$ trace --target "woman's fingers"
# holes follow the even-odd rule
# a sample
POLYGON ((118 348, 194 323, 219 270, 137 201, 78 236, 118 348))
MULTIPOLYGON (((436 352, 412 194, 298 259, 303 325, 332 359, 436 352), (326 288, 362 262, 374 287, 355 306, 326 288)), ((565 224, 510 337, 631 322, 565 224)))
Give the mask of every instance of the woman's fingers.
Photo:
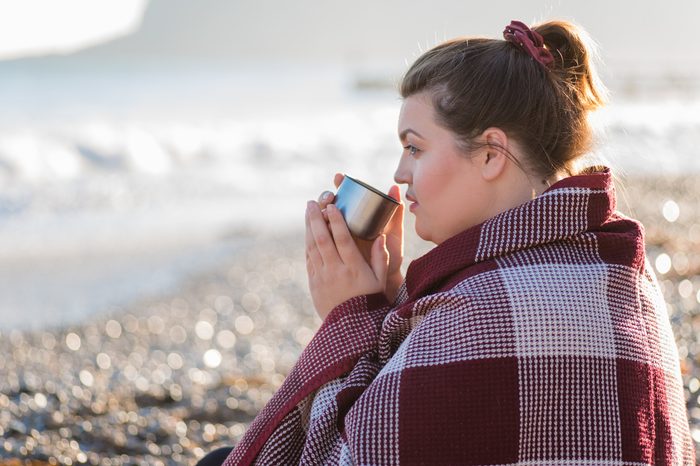
MULTIPOLYGON (((307 253, 311 261, 320 267, 330 262, 356 263, 362 259, 371 266, 371 253, 373 242, 368 240, 364 250, 351 235, 341 214, 333 204, 335 200, 335 194, 330 191, 324 191, 319 197, 317 203, 309 202, 307 209, 308 224, 307 247, 311 254, 307 253), (318 216, 324 220, 325 230, 320 223, 313 220, 318 216), (333 222, 331 217, 333 211, 333 222)), ((401 203, 399 207, 384 230, 386 237, 384 241, 384 247, 388 250, 391 260, 390 268, 394 269, 400 266, 403 250, 403 205, 399 187, 395 184, 389 191, 389 195, 401 203)), ((337 189, 343 181, 345 176, 341 173, 335 173, 333 182, 337 189)))
POLYGON ((389 196, 395 199, 399 202, 399 206, 394 213, 389 221, 389 222, 385 231, 395 230, 399 230, 403 233, 403 212, 404 204, 401 200, 401 191, 397 185, 393 185, 389 191, 389 196))
POLYGON ((388 193, 388 195, 394 199, 399 202, 401 202, 400 189, 398 185, 393 185, 390 189, 388 193))
POLYGON ((309 222, 316 248, 318 249, 324 265, 331 265, 338 264, 341 260, 335 245, 334 239, 331 234, 325 221, 322 216, 319 205, 314 201, 307 202, 307 209, 309 217, 309 222))
POLYGON ((389 222, 383 231, 388 235, 402 239, 403 237, 404 203, 401 200, 399 187, 394 184, 389 191, 389 196, 400 202, 400 203, 389 222))
POLYGON ((354 240, 351 235, 346 223, 341 213, 335 205, 328 205, 327 210, 331 229, 341 260, 346 264, 357 264, 363 258, 354 240))
MULTIPOLYGON (((326 210, 327 206, 335 201, 335 194, 330 191, 324 191, 319 197, 318 202, 321 209, 322 215, 325 221, 328 221, 328 216, 326 210)), ((341 173, 336 173, 334 176, 334 184, 336 188, 338 188, 345 176, 341 173)))
POLYGON ((388 272, 389 276, 400 272, 400 267, 403 260, 403 244, 404 228, 403 224, 404 218, 404 204, 401 200, 399 186, 395 185, 389 191, 390 196, 401 203, 398 207, 384 230, 386 237, 386 247, 389 253, 390 259, 389 268, 388 272))
POLYGON ((376 277, 384 287, 386 283, 389 260, 389 255, 386 249, 386 235, 381 235, 373 242, 371 257, 371 267, 376 277))
POLYGON ((335 196, 334 195, 331 191, 325 191, 319 196, 318 203, 322 210, 324 208, 333 201, 335 196))
POLYGON ((310 223, 309 209, 307 208, 305 215, 305 246, 307 267, 307 271, 310 275, 323 266, 323 260, 316 246, 316 245, 310 223))
POLYGON ((331 191, 324 191, 319 197, 318 201, 323 219, 327 222, 328 218, 326 210, 326 207, 330 204, 334 202, 335 196, 331 191))

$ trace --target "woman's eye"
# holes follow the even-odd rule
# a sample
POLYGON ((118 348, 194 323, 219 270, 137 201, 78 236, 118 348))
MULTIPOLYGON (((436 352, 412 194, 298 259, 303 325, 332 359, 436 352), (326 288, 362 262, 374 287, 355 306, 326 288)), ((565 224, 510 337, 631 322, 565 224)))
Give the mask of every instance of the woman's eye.
POLYGON ((410 155, 413 156, 415 156, 419 149, 414 146, 410 144, 402 147, 404 147, 404 149, 408 150, 410 155))

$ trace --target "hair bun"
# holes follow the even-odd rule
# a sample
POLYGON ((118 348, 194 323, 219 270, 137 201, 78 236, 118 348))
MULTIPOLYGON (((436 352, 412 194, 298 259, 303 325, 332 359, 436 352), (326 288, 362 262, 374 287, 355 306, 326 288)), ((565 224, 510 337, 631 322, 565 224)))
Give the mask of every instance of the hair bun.
POLYGON ((546 21, 532 28, 542 37, 544 42, 551 52, 554 60, 553 69, 564 85, 562 90, 573 96, 584 110, 593 110, 605 105, 607 91, 599 80, 595 71, 592 57, 596 56, 596 49, 594 43, 583 29, 565 20, 546 21))
POLYGON ((512 20, 510 24, 506 26, 503 32, 503 36, 505 40, 518 46, 546 68, 551 68, 554 58, 549 50, 544 47, 544 42, 542 36, 537 32, 532 30, 526 25, 520 21, 512 20))

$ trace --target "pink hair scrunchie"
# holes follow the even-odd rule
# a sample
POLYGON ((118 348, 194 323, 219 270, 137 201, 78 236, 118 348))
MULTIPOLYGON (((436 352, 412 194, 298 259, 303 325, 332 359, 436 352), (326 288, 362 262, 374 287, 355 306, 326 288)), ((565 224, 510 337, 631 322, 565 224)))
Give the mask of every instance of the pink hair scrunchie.
POLYGON ((544 47, 544 42, 542 36, 538 33, 532 30, 526 25, 519 21, 512 20, 510 25, 506 26, 503 32, 503 36, 506 41, 514 43, 531 56, 546 68, 551 68, 554 58, 550 51, 544 47))

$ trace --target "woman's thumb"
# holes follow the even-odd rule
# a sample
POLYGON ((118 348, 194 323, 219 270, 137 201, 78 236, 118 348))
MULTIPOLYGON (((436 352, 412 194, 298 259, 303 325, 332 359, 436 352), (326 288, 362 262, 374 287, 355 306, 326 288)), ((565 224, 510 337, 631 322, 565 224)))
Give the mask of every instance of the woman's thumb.
POLYGON ((386 235, 382 234, 373 243, 371 254, 371 267, 375 275, 381 282, 385 282, 389 261, 389 254, 386 248, 386 235))

